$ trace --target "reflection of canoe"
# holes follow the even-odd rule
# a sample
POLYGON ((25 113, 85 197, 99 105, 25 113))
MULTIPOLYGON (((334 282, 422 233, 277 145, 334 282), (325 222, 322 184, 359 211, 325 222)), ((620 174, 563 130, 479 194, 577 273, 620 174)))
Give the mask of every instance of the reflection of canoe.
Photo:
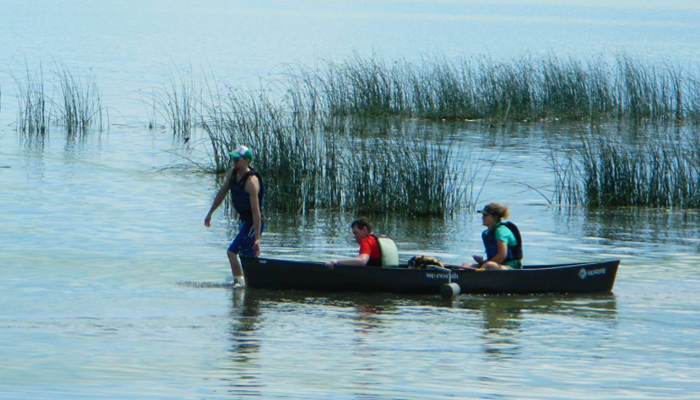
MULTIPOLYGON (((438 294, 442 286, 448 282, 448 272, 428 269, 408 269, 406 265, 395 268, 337 266, 331 271, 321 262, 296 261, 265 258, 242 257, 242 263, 248 286, 254 288, 332 291, 381 292, 428 294, 438 294)), ((577 293, 608 292, 612 290, 618 266, 619 260, 599 262, 526 266, 521 270, 485 271, 463 270, 452 270, 451 276, 452 282, 458 284, 462 293, 577 293)))

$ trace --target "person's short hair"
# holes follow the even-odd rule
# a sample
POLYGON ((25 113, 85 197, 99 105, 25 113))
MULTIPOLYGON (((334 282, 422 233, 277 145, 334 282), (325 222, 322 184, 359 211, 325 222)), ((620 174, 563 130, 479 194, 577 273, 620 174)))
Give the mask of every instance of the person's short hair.
POLYGON ((359 229, 367 228, 368 232, 372 233, 373 229, 373 228, 371 224, 368 219, 369 218, 363 217, 359 217, 351 223, 351 228, 356 227, 359 229))
POLYGON ((489 214, 499 219, 508 219, 509 215, 509 207, 496 203, 492 202, 483 207, 484 208, 476 212, 484 214, 489 214))

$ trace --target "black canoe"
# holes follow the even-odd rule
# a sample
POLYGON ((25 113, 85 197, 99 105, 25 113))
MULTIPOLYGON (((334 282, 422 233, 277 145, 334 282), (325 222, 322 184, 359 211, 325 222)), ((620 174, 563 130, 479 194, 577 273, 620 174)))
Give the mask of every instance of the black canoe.
MULTIPOLYGON (((245 273, 247 285, 252 288, 313 290, 322 291, 390 292, 394 293, 437 294, 441 292, 441 287, 447 283, 449 277, 446 271, 426 269, 408 269, 406 265, 395 268, 338 266, 331 270, 321 262, 296 261, 266 258, 242 257, 241 261, 245 273)), ((458 283, 461 293, 578 293, 611 292, 620 260, 597 262, 526 266, 520 270, 500 270, 490 271, 456 270, 450 265, 452 283, 458 283)))

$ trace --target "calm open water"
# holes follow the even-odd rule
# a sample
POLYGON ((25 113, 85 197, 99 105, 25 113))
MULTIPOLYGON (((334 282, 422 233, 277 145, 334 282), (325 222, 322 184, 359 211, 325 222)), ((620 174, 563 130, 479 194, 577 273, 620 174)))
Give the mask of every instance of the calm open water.
MULTIPOLYGON (((697 345, 700 322, 700 214, 673 210, 556 210, 528 186, 545 189, 553 183, 542 149, 553 140, 565 141, 577 126, 536 124, 488 130, 475 123, 451 127, 488 158, 506 146, 479 200, 507 202, 524 235, 527 261, 540 263, 619 258, 623 260, 612 295, 463 296, 447 301, 438 297, 281 292, 231 289, 225 252, 232 228, 220 210, 209 230, 202 223, 216 189, 214 178, 171 167, 198 153, 162 132, 149 131, 138 91, 166 83, 169 68, 211 66, 217 75, 247 86, 279 73, 281 64, 363 55, 415 58, 437 51, 461 56, 478 53, 507 58, 522 53, 569 55, 621 50, 656 60, 669 58, 680 63, 698 62, 700 6, 692 2, 555 2, 399 1, 366 2, 209 2, 199 5, 179 1, 111 2, 0 2, 0 166, 0 399, 203 399, 234 398, 291 399, 430 399, 453 398, 514 399, 700 399, 700 351, 697 345), (55 60, 77 69, 92 70, 112 119, 109 132, 92 132, 83 140, 68 140, 60 128, 53 128, 45 141, 25 140, 14 131, 16 115, 13 80, 7 71, 19 72, 42 61, 49 72, 55 60)), ((270 214, 262 250, 266 256, 319 259, 356 252, 347 224, 353 216, 318 213, 303 216, 270 214)), ((395 218, 376 221, 379 232, 396 238, 403 259, 419 253, 435 255, 448 262, 459 262, 480 249, 480 220, 468 211, 448 220, 395 218)))

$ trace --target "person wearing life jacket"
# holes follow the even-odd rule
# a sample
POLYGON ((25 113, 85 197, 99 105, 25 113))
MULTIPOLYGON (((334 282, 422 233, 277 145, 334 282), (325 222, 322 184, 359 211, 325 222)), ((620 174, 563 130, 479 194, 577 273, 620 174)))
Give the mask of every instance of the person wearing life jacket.
POLYGON ((373 266, 382 267, 382 261, 381 252, 377 237, 373 235, 373 229, 368 219, 364 217, 360 217, 351 223, 351 229, 356 241, 360 246, 359 255, 352 258, 328 260, 325 264, 329 269, 333 269, 336 265, 361 266, 373 266))
POLYGON ((248 256, 258 256, 260 252, 260 243, 264 225, 262 218, 262 211, 264 203, 264 187, 262 178, 258 172, 249 165, 253 159, 253 152, 247 146, 240 146, 235 150, 229 153, 233 164, 227 173, 225 182, 219 190, 207 215, 204 222, 206 227, 210 226, 212 214, 224 200, 230 190, 233 205, 239 216, 239 231, 229 247, 227 253, 234 279, 234 286, 246 286, 238 254, 248 256))
POLYGON ((521 236, 513 224, 504 221, 509 217, 509 207, 495 203, 489 203, 482 209, 476 212, 482 214, 482 224, 488 228, 482 232, 482 240, 484 244, 486 255, 486 259, 480 255, 474 255, 475 264, 466 263, 462 264, 463 268, 483 269, 488 270, 513 269, 518 269, 522 268, 522 245, 516 237, 521 236), (514 233, 508 226, 513 226, 514 233))

